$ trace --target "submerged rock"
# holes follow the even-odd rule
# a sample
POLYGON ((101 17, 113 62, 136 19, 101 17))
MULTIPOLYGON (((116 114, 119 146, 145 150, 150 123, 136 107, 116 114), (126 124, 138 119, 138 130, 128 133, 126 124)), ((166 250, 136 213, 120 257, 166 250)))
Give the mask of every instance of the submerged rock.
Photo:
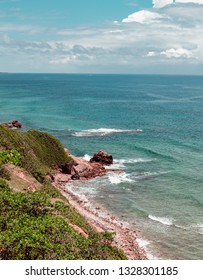
POLYGON ((109 165, 113 164, 113 159, 112 155, 111 155, 106 152, 102 150, 101 150, 95 154, 94 155, 90 160, 91 163, 95 162, 99 163, 103 165, 109 165))

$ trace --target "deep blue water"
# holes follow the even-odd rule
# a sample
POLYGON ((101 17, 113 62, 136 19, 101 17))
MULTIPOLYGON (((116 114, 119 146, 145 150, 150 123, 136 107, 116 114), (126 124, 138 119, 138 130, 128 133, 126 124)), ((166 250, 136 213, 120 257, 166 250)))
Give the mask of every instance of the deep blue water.
POLYGON ((99 150, 103 149, 112 154, 115 160, 115 168, 122 168, 124 173, 120 175, 109 173, 106 177, 73 186, 74 190, 83 193, 102 204, 111 212, 121 217, 141 230, 141 236, 150 252, 159 258, 180 259, 203 259, 203 139, 203 77, 188 76, 106 75, 25 74, 0 74, 0 122, 16 119, 23 123, 25 129, 34 128, 49 132, 58 137, 71 152, 78 156, 91 155, 99 150), (136 132, 137 128, 144 131, 136 132))

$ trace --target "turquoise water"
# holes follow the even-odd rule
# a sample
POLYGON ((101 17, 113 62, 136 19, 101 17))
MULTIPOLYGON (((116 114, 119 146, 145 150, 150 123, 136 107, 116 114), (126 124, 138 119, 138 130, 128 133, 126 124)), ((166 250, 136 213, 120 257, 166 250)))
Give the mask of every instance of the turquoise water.
POLYGON ((84 75, 42 74, 0 74, 0 122, 16 119, 23 123, 25 129, 34 128, 49 132, 58 137, 71 152, 78 156, 91 155, 102 148, 113 155, 115 168, 123 169, 124 173, 120 175, 110 173, 104 177, 84 183, 77 183, 72 187, 75 191, 85 194, 92 199, 96 200, 111 212, 128 222, 133 227, 139 228, 147 250, 156 257, 166 259, 203 259, 203 177, 202 173, 203 157, 203 77, 190 76, 158 76, 126 75, 84 75))

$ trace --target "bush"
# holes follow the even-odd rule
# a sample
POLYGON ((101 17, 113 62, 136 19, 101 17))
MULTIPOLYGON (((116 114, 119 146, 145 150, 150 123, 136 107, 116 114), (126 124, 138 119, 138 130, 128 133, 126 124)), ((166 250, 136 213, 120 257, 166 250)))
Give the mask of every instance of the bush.
POLYGON ((72 228, 70 221, 75 224, 82 223, 82 217, 76 212, 68 206, 66 206, 61 202, 56 203, 56 205, 51 203, 48 195, 44 192, 40 191, 33 193, 14 193, 10 188, 0 188, 0 248, 0 259, 5 260, 24 260, 28 259, 33 260, 37 259, 42 260, 61 260, 65 259, 72 260, 82 259, 86 260, 99 259, 125 259, 124 253, 108 243, 112 240, 111 234, 103 233, 95 233, 90 230, 86 230, 89 236, 87 239, 72 228))
POLYGON ((10 163, 16 165, 16 166, 20 166, 22 162, 22 156, 17 150, 11 149, 13 150, 5 150, 0 152, 0 164, 6 163, 10 163))
POLYGON ((8 183, 3 179, 0 178, 0 188, 7 188, 8 187, 8 183))

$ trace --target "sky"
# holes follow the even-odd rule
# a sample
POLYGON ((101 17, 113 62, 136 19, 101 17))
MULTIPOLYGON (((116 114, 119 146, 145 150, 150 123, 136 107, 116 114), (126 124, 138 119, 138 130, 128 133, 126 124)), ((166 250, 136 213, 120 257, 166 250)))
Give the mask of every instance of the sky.
POLYGON ((153 74, 170 74, 203 75, 203 0, 83 0, 37 0, 33 1, 25 0, 0 0, 0 72, 35 73, 108 73, 153 74))

